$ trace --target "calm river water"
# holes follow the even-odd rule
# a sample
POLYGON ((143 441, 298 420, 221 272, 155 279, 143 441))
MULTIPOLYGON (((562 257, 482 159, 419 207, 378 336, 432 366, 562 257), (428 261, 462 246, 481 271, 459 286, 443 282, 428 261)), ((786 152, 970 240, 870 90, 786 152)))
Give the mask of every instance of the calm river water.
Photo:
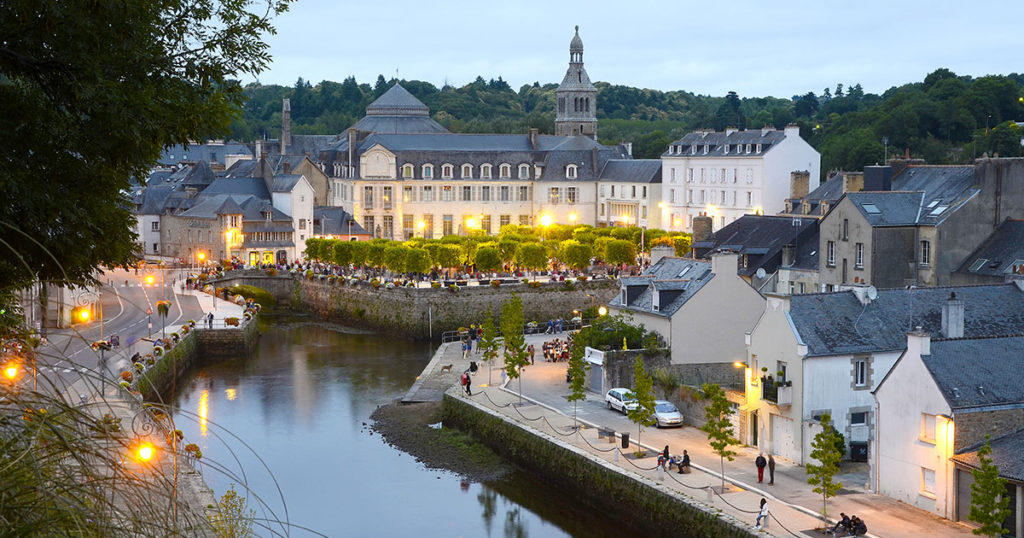
MULTIPOLYGON (((199 371, 178 391, 176 420, 189 442, 200 444, 206 463, 224 466, 224 473, 206 469, 203 476, 219 497, 230 485, 244 482, 268 505, 264 510, 249 500, 258 517, 285 520, 328 536, 387 537, 503 537, 622 536, 632 532, 614 519, 578 508, 572 494, 551 486, 520 470, 495 483, 466 483, 453 473, 427 469, 408 455, 388 445, 369 430, 370 416, 377 407, 403 395, 429 360, 434 350, 428 344, 408 342, 382 335, 353 334, 325 325, 266 325, 257 350, 250 359, 226 361, 199 371)), ((279 524, 272 531, 255 528, 262 537, 285 533, 279 524)), ((292 527, 291 536, 315 536, 310 532, 292 527)))

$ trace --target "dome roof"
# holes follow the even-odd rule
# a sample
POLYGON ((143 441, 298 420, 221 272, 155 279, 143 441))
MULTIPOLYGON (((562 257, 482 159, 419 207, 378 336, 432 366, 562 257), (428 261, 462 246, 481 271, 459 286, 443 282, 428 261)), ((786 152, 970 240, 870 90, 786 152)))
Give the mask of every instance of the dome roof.
POLYGON ((579 35, 579 27, 578 25, 575 27, 576 33, 570 43, 570 52, 583 52, 583 44, 582 40, 579 35))

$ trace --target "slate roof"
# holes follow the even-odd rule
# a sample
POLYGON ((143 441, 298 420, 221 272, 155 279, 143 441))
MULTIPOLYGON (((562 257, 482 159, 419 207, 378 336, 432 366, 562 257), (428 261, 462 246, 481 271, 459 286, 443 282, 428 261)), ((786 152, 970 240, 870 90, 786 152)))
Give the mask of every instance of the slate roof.
POLYGON ((158 160, 158 164, 167 166, 184 162, 203 160, 223 165, 225 164, 227 155, 252 155, 252 150, 245 144, 239 142, 230 141, 226 142, 207 142, 202 144, 178 145, 171 146, 165 149, 158 160))
POLYGON ((804 199, 813 203, 819 203, 823 200, 833 202, 841 198, 843 191, 844 172, 839 171, 808 194, 804 199))
POLYGON ((904 168, 892 181, 892 191, 866 191, 846 194, 873 227, 879 227, 924 225, 933 226, 940 224, 964 204, 979 193, 980 189, 976 185, 974 166, 914 166, 904 168), (875 210, 869 210, 870 206, 874 206, 875 210))
POLYGON ((324 235, 367 235, 370 233, 362 227, 355 219, 352 215, 340 207, 334 206, 316 206, 314 209, 314 217, 313 228, 314 232, 324 235))
POLYGON ((618 182, 655 183, 662 183, 661 159, 611 159, 606 162, 600 174, 599 181, 618 182))
POLYGON ((291 145, 286 148, 289 156, 300 156, 309 155, 311 158, 316 159, 321 149, 327 147, 338 138, 338 135, 297 135, 293 134, 291 137, 291 145))
POLYGON ((145 215, 158 215, 188 208, 194 204, 195 199, 190 197, 186 189, 195 192, 201 192, 217 178, 209 165, 201 160, 194 164, 181 166, 178 170, 158 170, 151 173, 146 182, 146 187, 137 189, 133 194, 136 214, 145 215))
POLYGON ((975 252, 968 256, 957 272, 1002 278, 1013 271, 1013 267, 1024 265, 1024 220, 1008 218, 989 236, 975 252))
POLYGON ((711 263, 684 258, 664 257, 646 270, 642 276, 621 278, 620 283, 627 291, 627 303, 623 303, 620 293, 614 298, 608 306, 625 309, 666 317, 670 317, 715 276, 711 271, 711 263), (659 310, 653 311, 653 289, 659 290, 659 310))
MULTIPOLYGON (((990 455, 994 464, 998 467, 1000 476, 1018 483, 1024 483, 1024 460, 1021 456, 1024 452, 1024 428, 1018 431, 989 441, 992 451, 990 455)), ((978 451, 981 445, 969 448, 953 456, 954 461, 971 468, 980 468, 980 461, 978 451)))
POLYGON ((269 200, 271 196, 266 184, 262 178, 254 177, 226 177, 224 178, 219 178, 215 181, 203 191, 203 195, 214 194, 251 195, 265 200, 269 200))
MULTIPOLYGON (((923 357, 923 362, 945 398, 953 410, 966 409, 985 406, 1017 404, 1024 407, 1024 383, 1010 381, 1024 370, 1024 336, 1008 337, 970 338, 942 340, 932 340, 930 344, 930 355, 923 357)), ((1024 334, 1024 327, 1018 329, 1018 334, 1024 334)))
POLYGON ((429 116, 429 108, 399 84, 396 83, 368 106, 366 109, 366 115, 396 115, 429 116))
MULTIPOLYGON (((429 108, 401 86, 396 84, 370 104, 366 109, 366 115, 351 127, 358 131, 374 133, 449 133, 447 129, 429 117, 429 108)), ((321 149, 341 144, 347 149, 348 142, 346 136, 339 136, 339 141, 335 144, 329 144, 320 148, 321 149)))
POLYGON ((715 232, 706 241, 693 242, 694 255, 699 258, 707 258, 712 252, 726 250, 747 256, 747 266, 739 268, 738 273, 748 277, 756 273, 757 269, 764 268, 769 274, 775 272, 781 262, 781 250, 784 245, 793 244, 798 250, 806 244, 813 244, 816 250, 818 239, 818 219, 768 215, 744 215, 738 219, 715 232))
POLYGON ((275 175, 272 188, 273 192, 290 192, 303 177, 302 175, 297 175, 292 174, 288 175, 275 175))
POLYGON ((727 157, 746 156, 757 157, 769 151, 786 138, 785 132, 772 129, 767 131, 759 130, 751 130, 728 132, 695 131, 672 143, 663 156, 672 156, 685 157, 689 156, 710 157, 727 157), (751 144, 751 153, 746 153, 746 144, 751 144), (756 153, 756 144, 761 144, 761 153, 756 153), (691 149, 693 145, 697 147, 696 153, 691 155, 691 149), (704 154, 703 147, 708 145, 708 152, 704 154), (737 150, 738 145, 743 146, 737 150))
POLYGON ((791 297, 789 315, 801 339, 808 347, 808 357, 903 350, 906 346, 906 333, 918 325, 935 337, 941 337, 941 309, 953 291, 964 304, 964 337, 1017 335, 1024 332, 1024 292, 1013 283, 994 285, 878 290, 877 298, 864 307, 851 290, 839 292, 795 295, 791 297))
POLYGON ((918 223, 921 208, 924 197, 922 192, 863 191, 854 193, 847 193, 846 196, 862 214, 871 226, 878 227, 912 226, 918 223))

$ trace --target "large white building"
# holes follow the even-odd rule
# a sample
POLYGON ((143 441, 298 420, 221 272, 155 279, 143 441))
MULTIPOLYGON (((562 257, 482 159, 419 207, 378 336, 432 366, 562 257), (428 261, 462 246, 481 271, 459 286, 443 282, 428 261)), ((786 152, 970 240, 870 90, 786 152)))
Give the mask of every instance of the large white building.
POLYGON ((713 217, 713 229, 717 230, 749 213, 776 214, 785 210, 786 200, 793 197, 793 172, 807 172, 808 185, 800 185, 801 196, 817 187, 820 181, 820 154, 799 136, 799 128, 793 124, 781 131, 770 128, 746 131, 728 130, 724 132, 696 131, 671 144, 662 157, 663 196, 669 229, 692 231, 692 218, 703 213, 713 217))

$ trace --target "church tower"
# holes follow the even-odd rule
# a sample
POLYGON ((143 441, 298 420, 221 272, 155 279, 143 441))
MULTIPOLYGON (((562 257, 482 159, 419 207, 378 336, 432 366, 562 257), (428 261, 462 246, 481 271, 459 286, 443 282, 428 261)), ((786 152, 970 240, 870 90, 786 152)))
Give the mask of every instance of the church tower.
POLYGON ((596 140, 597 121, 596 116, 596 100, 597 90, 591 82, 584 67, 583 60, 583 44, 576 25, 576 33, 570 44, 570 61, 566 75, 556 91, 557 103, 557 109, 555 125, 555 135, 560 136, 568 136, 583 135, 596 140))

